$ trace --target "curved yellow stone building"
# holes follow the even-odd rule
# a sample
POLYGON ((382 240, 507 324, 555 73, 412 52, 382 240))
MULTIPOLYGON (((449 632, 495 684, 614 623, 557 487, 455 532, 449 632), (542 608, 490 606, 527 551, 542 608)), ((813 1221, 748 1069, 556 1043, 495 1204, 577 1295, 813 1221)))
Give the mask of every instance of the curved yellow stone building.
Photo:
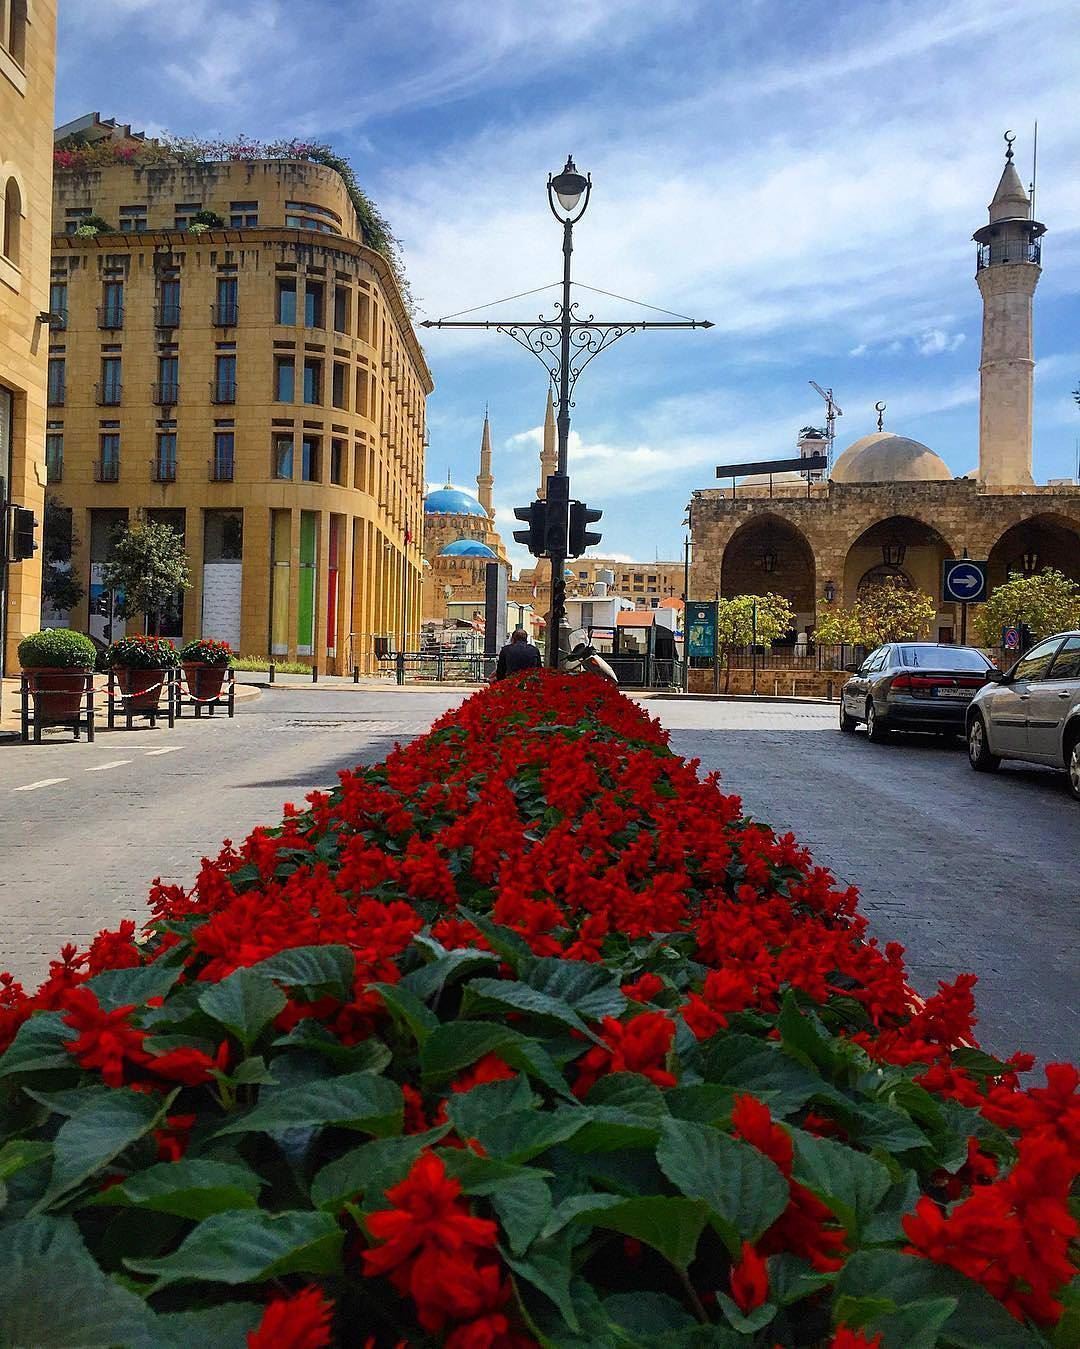
POLYGON ((67 319, 50 344, 48 453, 50 496, 71 513, 73 569, 89 592, 70 622, 102 638, 119 627, 99 582, 114 525, 140 512, 183 531, 194 583, 167 623, 178 637, 222 637, 244 652, 315 661, 322 670, 371 669, 377 636, 414 649, 419 633, 425 406, 433 382, 390 265, 368 246, 346 185, 337 171, 306 160, 263 159, 186 164, 143 155, 143 138, 94 114, 57 130, 58 140, 115 146, 132 161, 58 168, 55 177, 51 307, 67 319))

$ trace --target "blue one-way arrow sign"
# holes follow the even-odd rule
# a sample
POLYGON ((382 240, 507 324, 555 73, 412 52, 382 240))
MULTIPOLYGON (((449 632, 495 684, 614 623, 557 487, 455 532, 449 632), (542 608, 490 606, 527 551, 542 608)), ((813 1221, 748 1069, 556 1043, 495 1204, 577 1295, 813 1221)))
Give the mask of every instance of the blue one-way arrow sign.
POLYGON ((964 603, 980 603, 986 600, 987 592, 987 562, 967 559, 955 559, 945 561, 943 571, 943 600, 964 603))

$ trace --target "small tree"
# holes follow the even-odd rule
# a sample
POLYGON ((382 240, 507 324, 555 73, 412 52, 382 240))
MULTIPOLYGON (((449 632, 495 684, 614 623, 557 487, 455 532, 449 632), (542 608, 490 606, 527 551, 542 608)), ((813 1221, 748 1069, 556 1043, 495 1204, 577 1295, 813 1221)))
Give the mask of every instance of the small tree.
POLYGON ((71 556, 77 541, 73 532, 71 511, 65 509, 60 501, 52 497, 46 499, 42 540, 43 567, 42 572, 42 599, 55 613, 65 613, 76 607, 85 595, 85 587, 71 569, 71 556))
POLYGON ((817 642, 855 644, 874 648, 888 642, 916 640, 927 637, 937 612, 937 604, 929 594, 917 589, 910 589, 897 579, 890 577, 880 583, 867 587, 849 609, 839 605, 828 606, 815 632, 817 642))
POLYGON ((1080 625, 1080 585, 1056 569, 1048 568, 1036 575, 1027 577, 1012 572, 1008 581, 993 590, 975 618, 975 628, 985 646, 992 647, 1000 645, 1002 627, 1025 624, 1036 639, 1080 625))
POLYGON ((191 588, 189 565, 182 536, 169 525, 140 521, 123 530, 116 539, 112 556, 103 569, 102 577, 105 587, 119 595, 118 612, 125 620, 143 614, 152 633, 159 633, 161 615, 178 592, 191 588))
POLYGON ((795 612, 786 597, 769 593, 763 596, 743 595, 718 600, 717 605, 717 643, 719 648, 727 652, 726 688, 730 685, 732 649, 755 642, 764 646, 770 646, 795 626, 795 612))

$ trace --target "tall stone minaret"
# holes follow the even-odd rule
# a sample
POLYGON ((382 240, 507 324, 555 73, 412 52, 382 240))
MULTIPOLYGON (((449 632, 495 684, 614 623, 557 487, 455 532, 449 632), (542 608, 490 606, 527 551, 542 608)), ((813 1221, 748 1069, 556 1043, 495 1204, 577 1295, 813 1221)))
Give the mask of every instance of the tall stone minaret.
POLYGON ((480 470, 477 476, 478 494, 479 501, 489 516, 493 518, 493 495, 492 452, 489 418, 485 408, 480 455, 480 470))
POLYGON ((990 485, 1015 486, 1032 485, 1033 357, 1032 328, 1032 298, 1041 273, 1041 237, 1046 227, 1032 218, 1032 204, 1013 165, 1013 136, 1008 132, 1005 168, 989 208, 989 223, 973 235, 978 245, 977 280, 984 304, 980 372, 980 429, 979 480, 990 485))
POLYGON ((541 500, 546 497, 546 479, 557 471, 557 432, 551 390, 549 385, 543 436, 542 449, 540 459, 540 482, 537 495, 541 500))

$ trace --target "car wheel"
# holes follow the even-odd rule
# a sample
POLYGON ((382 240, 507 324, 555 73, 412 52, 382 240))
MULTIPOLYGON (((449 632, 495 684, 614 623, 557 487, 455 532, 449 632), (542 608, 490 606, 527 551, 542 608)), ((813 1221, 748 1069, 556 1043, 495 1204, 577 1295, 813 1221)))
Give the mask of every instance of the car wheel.
POLYGON ((839 712, 839 726, 841 731, 847 733, 853 733, 857 725, 857 720, 848 714, 842 700, 841 700, 839 712))
POLYGON ((874 699, 869 699, 866 706, 866 717, 867 737, 871 742, 880 743, 888 739, 888 729, 882 718, 877 715, 874 699))
POLYGON ((990 752, 987 733, 982 717, 976 714, 971 720, 967 735, 968 759, 973 770, 981 772, 992 772, 997 770, 1001 762, 1000 758, 990 752))
POLYGON ((1073 741, 1067 755, 1067 770, 1070 790, 1075 799, 1080 800, 1080 734, 1073 741))

